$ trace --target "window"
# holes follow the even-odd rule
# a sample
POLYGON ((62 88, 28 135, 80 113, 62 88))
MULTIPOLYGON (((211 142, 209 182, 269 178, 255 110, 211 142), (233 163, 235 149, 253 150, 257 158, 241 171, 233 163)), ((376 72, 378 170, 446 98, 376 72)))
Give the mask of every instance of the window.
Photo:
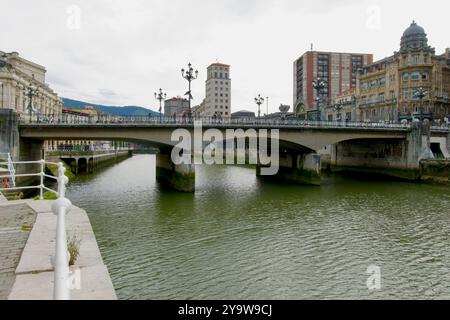
POLYGON ((402 93, 403 99, 404 100, 409 100, 409 89, 403 89, 402 93))
POLYGON ((371 95, 370 100, 372 104, 375 104, 377 101, 377 96, 378 95, 375 94, 371 95))
POLYGON ((380 101, 381 103, 385 103, 385 94, 383 93, 381 93, 379 97, 380 97, 380 101))
POLYGON ((422 75, 422 80, 426 80, 425 81, 429 80, 429 73, 427 72, 423 72, 422 75))
POLYGON ((414 55, 413 58, 413 64, 419 64, 419 59, 420 61, 419 57, 420 59, 419 55, 414 55))
POLYGON ((404 57, 403 55, 403 61, 404 65, 408 65, 409 63, 409 58, 406 54, 404 57))
POLYGON ((403 73, 402 77, 403 81, 408 81, 409 79, 409 73, 405 73, 407 72, 403 73))
POLYGON ((411 75, 411 79, 414 81, 419 81, 421 77, 420 73, 418 72, 413 72, 411 75))
POLYGON ((367 103, 367 97, 365 96, 364 95, 361 99, 361 103, 362 105, 366 105, 367 103))
POLYGON ((373 80, 370 82, 370 86, 373 88, 377 86, 377 80, 373 80))
POLYGON ((385 86, 386 82, 386 79, 384 78, 382 78, 379 80, 380 86, 385 86))

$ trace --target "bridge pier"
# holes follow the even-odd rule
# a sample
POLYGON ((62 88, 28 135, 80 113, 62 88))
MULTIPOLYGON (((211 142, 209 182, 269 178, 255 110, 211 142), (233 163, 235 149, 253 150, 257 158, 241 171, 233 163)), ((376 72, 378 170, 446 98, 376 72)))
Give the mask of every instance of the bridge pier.
POLYGON ((0 153, 10 153, 13 161, 19 160, 19 144, 20 136, 18 128, 18 114, 13 111, 15 110, 7 109, 0 109, 0 153))
POLYGON ((265 178, 274 179, 286 182, 305 185, 310 185, 321 186, 321 162, 320 155, 313 153, 307 153, 289 152, 280 153, 279 165, 279 169, 277 174, 273 176, 262 176, 261 173, 262 166, 257 164, 257 176, 265 178))
POLYGON ((333 146, 331 154, 331 165, 334 171, 353 172, 381 175, 408 180, 419 180, 421 175, 420 161, 424 159, 428 159, 432 158, 430 138, 430 128, 428 124, 413 123, 411 132, 407 134, 406 140, 398 139, 391 139, 375 140, 366 139, 345 141, 333 146))
MULTIPOLYGON (((18 161, 38 161, 44 158, 43 151, 44 153, 44 141, 35 139, 27 139, 21 138, 19 142, 19 157, 18 161)), ((22 174, 39 173, 41 169, 41 164, 22 164, 17 166, 16 167, 16 174, 22 174)), ((41 179, 37 177, 20 177, 15 180, 20 185, 36 185, 41 179)))
POLYGON ((162 151, 156 155, 156 166, 157 178, 161 185, 174 190, 188 193, 195 192, 195 165, 186 165, 184 164, 180 165, 176 165, 172 162, 171 157, 171 153, 167 151, 162 151))

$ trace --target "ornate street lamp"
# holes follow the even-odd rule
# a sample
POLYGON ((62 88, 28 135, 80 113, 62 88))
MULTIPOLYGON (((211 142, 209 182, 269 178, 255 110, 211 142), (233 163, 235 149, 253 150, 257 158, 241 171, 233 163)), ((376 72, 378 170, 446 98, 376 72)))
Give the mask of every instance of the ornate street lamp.
POLYGON ((333 106, 337 113, 337 119, 335 120, 340 121, 342 120, 342 117, 340 113, 343 108, 343 105, 342 105, 338 103, 333 106))
POLYGON ((158 93, 155 92, 155 97, 159 102, 159 107, 160 119, 160 123, 162 123, 162 101, 165 101, 167 97, 167 94, 162 92, 164 91, 160 88, 158 93))
POLYGON ((261 108, 261 106, 264 102, 264 98, 259 94, 257 95, 259 96, 254 99, 256 104, 258 105, 258 118, 260 118, 261 112, 260 106, 261 108))
POLYGON ((4 103, 3 98, 4 93, 3 90, 4 92, 3 86, 3 82, 0 81, 0 85, 2 90, 1 93, 0 97, 1 101, 2 104, 1 104, 0 108, 3 108, 4 103))
POLYGON ((30 120, 31 123, 32 121, 32 113, 35 112, 36 114, 37 110, 33 108, 33 104, 32 103, 33 97, 37 96, 39 92, 39 89, 32 86, 32 84, 29 85, 29 86, 24 89, 24 94, 28 99, 28 104, 27 108, 29 112, 30 120))
POLYGON ((392 100, 391 115, 391 119, 392 123, 396 123, 395 118, 394 120, 395 115, 395 111, 394 113, 395 106, 397 102, 397 99, 395 95, 395 92, 393 92, 392 96, 392 100))
POLYGON ((414 97, 419 99, 420 101, 420 119, 422 122, 423 118, 423 99, 428 95, 428 91, 426 90, 422 87, 421 87, 414 93, 414 97))
POLYGON ((319 77, 314 81, 312 83, 313 87, 316 91, 317 92, 317 96, 316 100, 317 104, 316 106, 318 114, 319 121, 323 120, 322 119, 321 111, 320 106, 320 97, 322 92, 325 87, 326 89, 326 82, 319 77))
POLYGON ((198 77, 198 70, 195 70, 195 73, 191 63, 189 63, 188 66, 187 70, 183 69, 181 71, 182 77, 188 81, 189 85, 189 91, 184 95, 188 95, 189 103, 189 113, 188 115, 190 120, 192 116, 191 111, 191 101, 193 98, 191 91, 191 82, 197 79, 198 77))

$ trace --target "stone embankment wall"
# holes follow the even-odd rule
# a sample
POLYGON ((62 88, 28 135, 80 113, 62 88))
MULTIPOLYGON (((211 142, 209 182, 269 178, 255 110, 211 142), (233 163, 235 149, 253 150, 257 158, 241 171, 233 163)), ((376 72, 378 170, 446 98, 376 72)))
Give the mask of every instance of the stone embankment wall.
POLYGON ((450 185, 450 160, 422 160, 420 164, 421 170, 421 180, 425 182, 442 184, 446 184, 450 185))

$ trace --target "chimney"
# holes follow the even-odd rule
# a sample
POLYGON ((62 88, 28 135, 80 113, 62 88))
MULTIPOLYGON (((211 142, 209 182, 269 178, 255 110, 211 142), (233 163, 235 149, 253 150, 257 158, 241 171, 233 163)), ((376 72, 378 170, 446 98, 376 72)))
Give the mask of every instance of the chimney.
POLYGON ((446 48, 445 55, 446 59, 449 60, 450 58, 450 48, 446 48))

